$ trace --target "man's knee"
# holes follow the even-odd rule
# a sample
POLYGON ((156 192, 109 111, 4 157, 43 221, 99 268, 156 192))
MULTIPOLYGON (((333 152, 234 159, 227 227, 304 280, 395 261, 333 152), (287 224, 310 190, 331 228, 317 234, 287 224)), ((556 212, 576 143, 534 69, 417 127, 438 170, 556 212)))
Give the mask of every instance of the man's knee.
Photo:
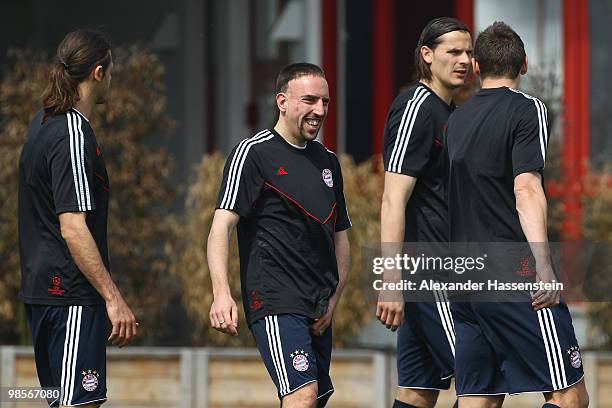
POLYGON ((580 382, 567 389, 553 392, 547 402, 557 405, 562 408, 568 407, 577 408, 587 408, 589 405, 589 397, 584 381, 580 381, 580 382))
POLYGON ((398 388, 396 399, 399 401, 410 404, 416 406, 426 408, 433 408, 437 402, 439 391, 435 390, 427 390, 407 388, 398 388))
POLYGON ((290 394, 286 395, 282 400, 282 408, 316 408, 317 402, 318 387, 316 382, 313 382, 302 387, 295 391, 290 394))
POLYGON ((548 402, 562 408, 588 408, 589 404, 589 397, 587 393, 582 394, 574 393, 566 394, 562 396, 554 398, 548 402))
POLYGON ((479 397, 471 396, 466 396, 464 397, 459 397, 459 401, 458 404, 459 408, 499 408, 503 406, 504 396, 477 396, 479 397))

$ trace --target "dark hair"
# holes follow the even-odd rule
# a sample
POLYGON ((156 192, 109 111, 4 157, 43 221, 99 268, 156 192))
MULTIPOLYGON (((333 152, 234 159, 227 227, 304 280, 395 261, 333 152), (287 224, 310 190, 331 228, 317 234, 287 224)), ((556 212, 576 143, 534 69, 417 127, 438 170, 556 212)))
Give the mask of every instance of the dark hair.
POLYGON ((110 41, 100 32, 93 30, 77 30, 67 34, 57 48, 57 59, 51 70, 49 86, 43 98, 43 104, 45 111, 43 118, 43 123, 48 116, 54 116, 64 113, 74 106, 79 99, 78 85, 88 78, 93 69, 100 65, 105 70, 111 64, 110 41))
POLYGON ((524 64, 526 55, 523 42, 518 34, 509 26, 503 22, 496 21, 479 34, 474 47, 474 57, 479 65, 481 77, 503 77, 514 78, 518 77, 524 64))
POLYGON ((303 62, 296 63, 285 66, 279 73, 276 80, 276 93, 281 93, 286 92, 288 84, 291 80, 304 76, 317 76, 325 78, 324 70, 318 66, 314 64, 303 62))
POLYGON ((434 50, 440 42, 440 37, 445 34, 455 31, 462 31, 470 33, 469 29, 464 23, 457 19, 450 17, 442 17, 430 20, 422 31, 416 47, 414 55, 415 67, 415 72, 414 79, 418 81, 422 79, 431 80, 432 76, 430 65, 424 60, 421 54, 421 49, 424 45, 433 50, 434 50))

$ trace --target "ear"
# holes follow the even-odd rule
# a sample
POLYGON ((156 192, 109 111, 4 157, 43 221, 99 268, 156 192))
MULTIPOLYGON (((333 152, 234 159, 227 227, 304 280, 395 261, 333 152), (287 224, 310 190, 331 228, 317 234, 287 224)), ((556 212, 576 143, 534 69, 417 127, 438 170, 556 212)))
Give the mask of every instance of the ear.
POLYGON ((105 73, 105 72, 102 66, 101 65, 97 65, 92 72, 92 77, 95 81, 99 81, 100 82, 104 79, 105 73))
POLYGON ((276 94, 276 100, 277 106, 279 110, 281 113, 285 113, 287 109, 287 95, 283 93, 280 93, 276 94))
POLYGON ((431 64, 433 61, 433 50, 426 46, 422 46, 420 50, 422 58, 423 58, 426 63, 431 64))
POLYGON ((528 69, 528 58, 529 57, 525 56, 525 59, 522 67, 521 68, 520 75, 525 75, 527 73, 528 69))
POLYGON ((471 58, 472 69, 474 74, 477 76, 480 76, 480 70, 478 62, 474 59, 476 58, 471 58))

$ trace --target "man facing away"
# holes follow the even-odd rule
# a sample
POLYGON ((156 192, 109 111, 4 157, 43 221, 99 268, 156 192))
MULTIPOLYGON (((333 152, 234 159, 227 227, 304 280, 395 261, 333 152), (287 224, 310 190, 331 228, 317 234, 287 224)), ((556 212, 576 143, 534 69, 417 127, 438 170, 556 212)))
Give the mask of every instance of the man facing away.
MULTIPOLYGON (((528 243, 535 261, 535 280, 546 283, 555 280, 549 250, 547 232, 547 205, 542 181, 548 138, 547 107, 539 100, 518 90, 520 75, 527 73, 527 60, 522 39, 504 22, 496 22, 481 32, 476 41, 472 63, 475 74, 481 77, 482 89, 450 116, 446 136, 449 164, 448 188, 451 241, 479 243, 528 243)), ((583 378, 582 360, 567 306, 560 298, 558 291, 540 290, 534 293, 517 293, 519 302, 479 301, 479 293, 470 294, 466 299, 451 302, 456 331, 456 386, 460 408, 486 408, 501 407, 505 394, 542 392, 546 408, 578 408, 588 406, 588 397, 583 378)))
POLYGON ((106 366, 107 314, 112 324, 112 332, 108 340, 121 347, 130 343, 136 334, 138 323, 111 278, 107 242, 107 224, 109 193, 109 182, 102 154, 89 121, 94 105, 106 102, 113 65, 110 43, 99 32, 87 30, 68 33, 57 48, 57 60, 52 68, 49 88, 43 100, 44 109, 37 113, 29 127, 19 164, 19 236, 21 263, 21 282, 20 299, 25 303, 26 315, 32 331, 37 371, 41 387, 60 388, 61 398, 49 400, 50 406, 74 406, 93 407, 101 405, 106 399, 106 366))
POLYGON ((346 281, 349 261, 349 243, 346 231, 351 225, 344 200, 342 174, 337 156, 315 140, 326 116, 329 102, 328 86, 321 68, 313 64, 297 63, 283 68, 276 79, 276 103, 279 110, 279 117, 274 129, 265 129, 238 144, 231 153, 226 163, 207 246, 208 261, 213 288, 214 300, 210 311, 211 327, 228 334, 236 335, 238 326, 237 307, 231 295, 228 280, 228 263, 230 235, 237 225, 239 245, 242 295, 246 319, 268 372, 277 388, 282 408, 305 408, 324 407, 334 389, 329 374, 332 345, 332 318, 346 281))
MULTIPOLYGON (((448 242, 448 212, 444 190, 444 170, 442 164, 442 134, 448 118, 454 108, 453 95, 464 83, 469 70, 472 48, 470 34, 465 24, 453 18, 444 17, 431 20, 423 30, 415 51, 415 65, 418 82, 397 97, 390 108, 384 134, 385 138, 384 149, 385 178, 381 212, 381 239, 384 251, 391 251, 393 256, 403 250, 401 242, 448 242)), ((393 330, 399 326, 397 341, 398 392, 393 408, 430 408, 435 406, 440 390, 450 388, 450 379, 454 374, 454 349, 455 337, 450 308, 444 292, 433 292, 429 301, 405 302, 400 292, 395 299, 387 292, 379 296, 377 316, 382 323, 393 330)))

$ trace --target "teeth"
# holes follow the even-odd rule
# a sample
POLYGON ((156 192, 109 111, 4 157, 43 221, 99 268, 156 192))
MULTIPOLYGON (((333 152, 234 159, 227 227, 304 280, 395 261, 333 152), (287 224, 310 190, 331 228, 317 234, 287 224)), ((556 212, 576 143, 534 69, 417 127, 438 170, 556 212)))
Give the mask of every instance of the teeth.
POLYGON ((312 126, 315 127, 319 125, 319 120, 307 119, 309 120, 306 120, 307 123, 312 126))

